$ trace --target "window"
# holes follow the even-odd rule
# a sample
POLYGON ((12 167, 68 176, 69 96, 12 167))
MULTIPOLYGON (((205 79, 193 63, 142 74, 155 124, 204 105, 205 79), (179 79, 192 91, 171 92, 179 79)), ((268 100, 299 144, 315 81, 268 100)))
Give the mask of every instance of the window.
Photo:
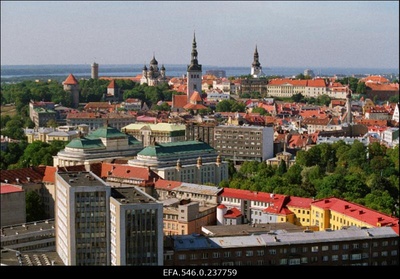
POLYGON ((312 248, 311 246, 311 251, 314 252, 318 252, 318 246, 313 246, 312 248))
POLYGON ((338 257, 339 259, 338 255, 332 255, 332 261, 338 261, 338 257))
POLYGON ((220 253, 218 252, 213 252, 213 258, 220 258, 220 253))
POLYGON ((272 255, 276 255, 276 249, 269 249, 269 254, 272 255))
POLYGON ((253 256, 253 251, 251 250, 247 250, 246 253, 247 258, 248 257, 253 256))
POLYGON ((295 259, 290 259, 289 261, 289 265, 300 265, 300 259, 298 258, 293 258, 295 259))
POLYGON ((281 259, 279 262, 280 265, 287 265, 287 259, 281 259))
POLYGON ((351 256, 351 260, 360 260, 361 258, 361 254, 352 254, 351 256))
POLYGON ((342 256, 342 260, 348 260, 349 259, 348 254, 343 254, 342 256))

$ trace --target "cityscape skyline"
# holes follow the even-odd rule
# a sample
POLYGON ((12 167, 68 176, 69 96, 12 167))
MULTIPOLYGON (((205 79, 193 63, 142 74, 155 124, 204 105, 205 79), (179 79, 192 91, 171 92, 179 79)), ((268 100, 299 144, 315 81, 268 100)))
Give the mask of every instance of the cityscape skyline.
POLYGON ((1 65, 89 64, 95 61, 100 64, 147 64, 154 55, 160 64, 187 64, 190 59, 190 46, 195 32, 200 64, 238 67, 249 66, 253 59, 254 50, 257 45, 262 67, 308 67, 385 68, 399 69, 399 1, 351 1, 347 2, 289 1, 182 1, 135 1, 121 2, 107 1, 93 2, 87 1, 61 2, 31 1, 1 1, 1 65))

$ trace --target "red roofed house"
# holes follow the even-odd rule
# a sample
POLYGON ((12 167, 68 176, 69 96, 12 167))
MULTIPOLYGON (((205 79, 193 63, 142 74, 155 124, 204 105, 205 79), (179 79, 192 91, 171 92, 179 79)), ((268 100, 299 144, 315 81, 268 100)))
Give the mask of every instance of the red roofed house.
POLYGON ((6 226, 17 224, 21 224, 26 222, 26 205, 25 192, 22 188, 22 186, 15 185, 3 183, 0 183, 1 208, 1 227, 6 226))
POLYGON ((310 215, 311 219, 311 223, 319 227, 319 230, 327 230, 325 229, 339 230, 344 227, 351 226, 372 228, 373 227, 382 227, 387 226, 392 227, 395 232, 399 235, 399 219, 365 207, 361 205, 349 202, 336 198, 326 198, 311 202, 311 212, 316 212, 310 215))
POLYGON ((63 84, 64 91, 70 92, 72 96, 73 101, 72 102, 72 107, 77 108, 79 104, 79 84, 77 80, 73 74, 70 74, 62 84, 63 84))
POLYGON ((222 204, 217 207, 217 216, 221 215, 223 218, 217 219, 218 221, 217 220, 218 225, 237 225, 242 224, 242 214, 240 210, 234 207, 229 209, 228 210, 226 206, 222 204), (224 223, 219 223, 222 222, 218 220, 223 220, 224 223))
POLYGON ((171 111, 174 112, 179 112, 177 113, 183 112, 185 111, 184 106, 187 105, 187 95, 179 95, 175 94, 173 95, 172 96, 172 102, 171 111))
MULTIPOLYGON (((227 222, 223 219, 226 211, 235 208, 242 214, 241 223, 266 223, 289 222, 294 223, 294 214, 283 207, 287 197, 283 195, 239 189, 225 188, 219 196, 219 203, 225 206, 227 209, 217 208, 217 222, 224 224, 227 222)), ((233 212, 238 216, 236 211, 233 212)))

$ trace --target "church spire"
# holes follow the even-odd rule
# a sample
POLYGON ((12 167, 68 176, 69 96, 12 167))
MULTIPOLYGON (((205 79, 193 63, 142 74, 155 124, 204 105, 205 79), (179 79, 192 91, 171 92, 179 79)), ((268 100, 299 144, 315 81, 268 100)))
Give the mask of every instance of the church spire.
POLYGON ((188 67, 188 71, 201 71, 201 65, 198 64, 198 58, 197 45, 196 41, 195 32, 194 34, 192 46, 191 59, 191 63, 188 67))

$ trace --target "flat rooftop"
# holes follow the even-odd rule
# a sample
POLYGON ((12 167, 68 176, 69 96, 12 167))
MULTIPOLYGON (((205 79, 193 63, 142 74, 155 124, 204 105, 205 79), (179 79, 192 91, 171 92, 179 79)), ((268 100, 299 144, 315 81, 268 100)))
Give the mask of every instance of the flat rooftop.
POLYGON ((7 236, 18 235, 22 236, 22 235, 41 231, 54 230, 54 227, 55 223, 54 219, 48 219, 50 220, 46 220, 34 222, 18 224, 6 226, 1 227, 1 236, 2 238, 7 236))
POLYGON ((68 183, 71 187, 88 186, 106 186, 105 182, 92 174, 91 172, 79 171, 71 171, 69 172, 58 172, 57 174, 68 183))
POLYGON ((118 188, 112 188, 111 191, 111 196, 115 199, 121 203, 129 204, 132 203, 156 203, 156 200, 150 196, 145 194, 138 190, 134 187, 122 187, 118 188))
POLYGON ((2 266, 65 266, 61 259, 55 250, 55 247, 49 247, 48 250, 40 250, 22 251, 20 252, 15 250, 4 248, 1 249, 1 253, 0 262, 2 266))
POLYGON ((268 223, 252 224, 254 225, 249 224, 231 225, 224 225, 204 226, 202 229, 202 234, 210 236, 240 236, 256 234, 262 234, 274 232, 278 231, 295 232, 303 232, 305 228, 289 223, 268 223))

